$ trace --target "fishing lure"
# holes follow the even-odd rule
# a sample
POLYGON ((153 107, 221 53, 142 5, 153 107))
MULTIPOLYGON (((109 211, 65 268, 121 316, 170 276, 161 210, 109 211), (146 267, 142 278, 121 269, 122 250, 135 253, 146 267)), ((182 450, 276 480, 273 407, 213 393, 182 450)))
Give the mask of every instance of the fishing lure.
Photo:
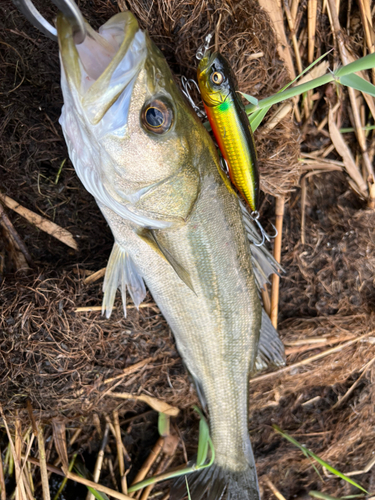
POLYGON ((223 157, 227 165, 231 181, 245 199, 253 213, 257 215, 259 192, 259 178, 257 162, 257 155, 253 136, 247 115, 243 104, 237 93, 237 83, 229 64, 227 60, 218 52, 211 53, 206 45, 204 52, 201 48, 196 57, 200 60, 197 73, 199 87, 208 119, 223 157))

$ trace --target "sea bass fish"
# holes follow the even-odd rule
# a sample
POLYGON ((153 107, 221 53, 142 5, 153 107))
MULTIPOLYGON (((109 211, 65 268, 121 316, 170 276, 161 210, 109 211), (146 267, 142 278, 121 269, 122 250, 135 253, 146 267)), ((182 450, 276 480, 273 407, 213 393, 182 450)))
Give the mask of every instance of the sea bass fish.
POLYGON ((222 154, 227 164, 230 177, 232 182, 242 195, 253 212, 257 212, 259 193, 259 176, 257 162, 257 156, 254 139, 247 115, 243 104, 237 93, 237 83, 228 61, 219 52, 206 51, 198 66, 197 78, 207 116, 222 154))
POLYGON ((206 491, 211 500, 222 498, 224 490, 227 498, 257 500, 259 496, 255 464, 248 432, 248 380, 253 368, 273 361, 280 364, 283 360, 283 347, 261 305, 251 263, 251 250, 238 198, 228 187, 226 177, 221 173, 218 156, 212 140, 175 83, 165 58, 146 33, 141 31, 134 16, 128 11, 112 17, 97 33, 90 28, 83 44, 75 46, 69 21, 60 14, 57 21, 61 60, 64 105, 60 121, 73 165, 86 189, 94 196, 114 235, 115 243, 108 264, 104 284, 103 308, 107 316, 111 313, 116 291, 120 287, 125 309, 127 290, 137 306, 144 299, 147 286, 173 332, 178 350, 195 383, 202 403, 209 412, 211 437, 215 448, 215 463, 189 477, 192 499, 199 500, 206 491))

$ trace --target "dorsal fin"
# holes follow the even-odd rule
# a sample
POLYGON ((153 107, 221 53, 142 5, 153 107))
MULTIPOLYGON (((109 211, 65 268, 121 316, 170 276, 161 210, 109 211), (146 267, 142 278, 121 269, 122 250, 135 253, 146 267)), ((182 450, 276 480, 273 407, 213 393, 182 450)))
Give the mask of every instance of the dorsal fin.
POLYGON ((168 262, 181 280, 195 293, 191 280, 189 273, 180 265, 169 251, 158 241, 155 231, 149 229, 141 228, 137 231, 137 235, 155 251, 160 256, 167 262, 168 262))
POLYGON ((244 204, 239 200, 244 225, 247 236, 250 243, 251 257, 254 274, 257 286, 260 291, 266 283, 269 283, 268 277, 274 273, 280 275, 279 273, 284 271, 280 264, 275 260, 273 256, 268 250, 265 245, 258 246, 261 242, 261 238, 244 204))

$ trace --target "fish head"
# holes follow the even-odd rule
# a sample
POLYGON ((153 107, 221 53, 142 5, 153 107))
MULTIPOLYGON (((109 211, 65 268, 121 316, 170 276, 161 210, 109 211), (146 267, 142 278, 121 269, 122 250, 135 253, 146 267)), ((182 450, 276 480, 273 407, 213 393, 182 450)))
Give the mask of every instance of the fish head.
POLYGON ((86 189, 102 204, 106 205, 118 214, 144 226, 156 228, 166 227, 177 220, 185 220, 198 191, 199 177, 198 167, 200 154, 210 145, 210 139, 204 128, 176 84, 163 54, 150 39, 147 33, 140 30, 137 20, 131 12, 127 11, 118 14, 112 18, 96 32, 87 24, 87 37, 81 45, 75 45, 71 26, 68 19, 59 13, 57 24, 62 70, 62 87, 64 98, 64 106, 60 120, 73 164, 86 189), (179 182, 179 200, 171 185, 174 181, 175 191, 179 182), (162 196, 170 196, 173 191, 173 203, 162 196), (184 181, 189 186, 183 190, 184 181), (155 200, 155 191, 159 193, 155 200))
POLYGON ((236 82, 229 64, 226 58, 217 52, 206 51, 205 55, 201 60, 198 67, 197 74, 198 83, 204 103, 209 107, 213 107, 219 105, 228 99, 232 93, 236 90, 237 86, 236 82))

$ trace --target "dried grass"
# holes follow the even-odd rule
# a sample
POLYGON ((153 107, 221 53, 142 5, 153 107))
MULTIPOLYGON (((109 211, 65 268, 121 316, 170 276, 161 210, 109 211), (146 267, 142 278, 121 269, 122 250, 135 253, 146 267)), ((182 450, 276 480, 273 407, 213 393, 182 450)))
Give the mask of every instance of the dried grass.
MULTIPOLYGON (((181 438, 172 465, 178 465, 196 453, 198 421, 189 408, 198 400, 177 353, 170 330, 149 295, 148 306, 138 310, 131 308, 125 320, 120 307, 108 321, 97 312, 85 312, 81 309, 101 305, 101 280, 88 282, 86 278, 105 266, 113 239, 94 201, 80 184, 69 161, 59 170, 67 154, 57 121, 62 103, 56 46, 36 32, 6 0, 0 6, 0 35, 8 42, 1 44, 0 87, 1 114, 0 190, 34 212, 69 230, 80 245, 77 254, 9 211, 8 215, 32 257, 32 269, 20 273, 0 240, 1 263, 0 314, 0 399, 13 443, 16 416, 23 432, 17 432, 17 447, 34 462, 21 463, 25 495, 35 487, 36 498, 42 498, 41 476, 36 466, 37 440, 28 447, 30 432, 44 427, 46 469, 61 474, 59 448, 52 437, 52 418, 57 417, 65 424, 68 460, 79 451, 92 472, 96 462, 101 469, 100 483, 110 489, 120 485, 118 458, 120 445, 117 421, 114 437, 109 431, 109 415, 118 415, 124 449, 124 468, 130 485, 158 439, 156 414, 141 401, 121 401, 109 396, 112 390, 140 396, 151 396, 182 410, 171 426, 181 438)), ((264 193, 263 216, 275 216, 269 195, 286 195, 281 263, 288 273, 281 281, 279 328, 285 343, 293 345, 302 340, 307 344, 290 352, 287 364, 296 363, 346 340, 375 330, 374 305, 375 240, 373 234, 375 216, 349 188, 344 172, 324 172, 305 179, 303 200, 299 190, 293 191, 301 175, 297 159, 300 139, 304 151, 323 163, 321 152, 331 147, 327 126, 328 106, 322 99, 335 97, 333 86, 326 87, 307 106, 307 117, 298 131, 293 119, 285 118, 273 130, 260 128, 256 135, 264 193), (305 245, 301 245, 301 211, 305 213, 305 245), (328 339, 324 345, 313 345, 317 338, 328 339)), ((264 499, 270 498, 272 487, 286 498, 304 497, 310 487, 338 495, 351 493, 347 486, 336 479, 320 479, 300 452, 274 433, 271 426, 274 422, 344 472, 365 467, 375 450, 374 392, 373 388, 375 347, 372 333, 366 339, 290 372, 255 381, 251 386, 251 432, 264 499)), ((195 77, 195 52, 207 33, 217 31, 217 43, 234 67, 241 90, 260 98, 279 90, 288 79, 286 69, 278 57, 276 40, 269 19, 254 0, 231 1, 119 1, 117 6, 104 0, 82 1, 80 7, 96 28, 121 8, 130 7, 164 53, 176 77, 195 77)), ((292 1, 290 11, 302 62, 306 65, 309 39, 306 5, 292 1)), ((316 55, 325 52, 333 43, 328 19, 319 1, 315 29, 316 55)), ((352 52, 362 56, 363 34, 353 22, 361 15, 355 3, 347 21, 352 52)), ((0 468, 0 486, 9 475, 12 454, 7 436, 0 426, 0 448, 5 467, 0 468)), ((337 118, 337 127, 349 125, 348 101, 344 99, 337 118)), ((66 498, 83 498, 88 490, 75 490, 68 480, 66 498)), ((151 474, 173 459, 165 453, 154 462, 151 474)), ((370 472, 361 481, 370 489, 375 490, 375 476, 370 472)), ((347 135, 343 136, 355 157, 359 147, 347 135)), ((53 474, 50 479, 51 490, 56 491, 60 482, 53 474)), ((301 111, 294 105, 295 116, 304 116, 306 103, 301 111)), ((331 151, 327 158, 333 162, 340 158, 331 151)), ((167 492, 167 485, 155 492, 167 492)), ((374 142, 368 141, 369 155, 374 142)))

